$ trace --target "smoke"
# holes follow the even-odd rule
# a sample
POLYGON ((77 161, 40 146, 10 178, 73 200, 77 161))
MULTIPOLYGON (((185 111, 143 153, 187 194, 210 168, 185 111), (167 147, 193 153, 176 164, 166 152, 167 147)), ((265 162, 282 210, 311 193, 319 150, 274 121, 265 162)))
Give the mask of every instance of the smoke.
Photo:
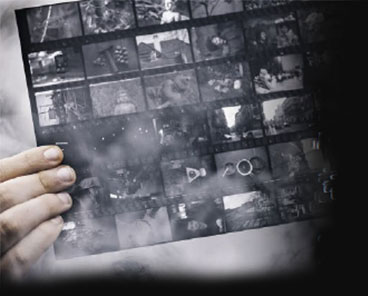
MULTIPOLYGON (((157 214, 151 218, 149 210, 134 211, 106 217, 107 223, 92 218, 87 211, 78 213, 78 220, 83 221, 83 227, 97 232, 80 240, 85 240, 84 253, 75 254, 75 250, 69 250, 69 256, 89 255, 89 258, 77 258, 55 262, 58 269, 57 274, 83 274, 88 264, 88 272, 94 274, 109 272, 119 274, 124 272, 167 277, 174 275, 183 277, 201 276, 230 277, 242 274, 250 276, 275 273, 280 271, 289 272, 311 268, 311 258, 313 254, 313 236, 319 224, 315 222, 307 222, 246 230, 241 236, 231 233, 203 238, 194 238, 189 240, 163 244, 172 240, 172 230, 166 207, 160 207, 157 214), (199 255, 204 253, 208 254, 208 258, 199 255), (222 247, 226 252, 218 254, 222 247), (246 248, 240 254, 237 249, 246 248), (90 261, 98 262, 90 266, 90 261), (103 245, 94 244, 102 241, 103 245), (116 228, 117 233, 110 231, 116 228), (130 249, 115 252, 126 248, 130 249), (105 254, 96 254, 101 251, 105 254), (126 257, 130 258, 127 264, 126 257), (125 268, 123 264, 130 266, 125 268)), ((262 173, 242 176, 235 170, 236 178, 230 179, 223 172, 227 169, 222 165, 231 161, 235 163, 240 160, 254 156, 267 157, 264 153, 257 152, 258 148, 224 153, 217 160, 218 174, 214 174, 207 168, 207 175, 198 177, 203 178, 205 186, 190 190, 191 185, 184 174, 183 179, 189 189, 187 203, 191 201, 190 195, 204 203, 209 200, 216 198, 222 203, 223 197, 230 201, 237 191, 253 191, 266 193, 266 197, 274 202, 275 194, 285 186, 273 178, 267 166, 262 173)), ((103 150, 94 154, 89 154, 93 145, 78 145, 88 150, 77 152, 83 155, 90 155, 91 174, 102 178, 106 177, 106 164, 112 160, 116 161, 113 171, 125 166, 117 164, 119 160, 132 153, 123 151, 125 135, 121 137, 106 145, 103 150)), ((129 131, 127 139, 136 139, 128 142, 132 145, 139 141, 140 149, 149 150, 152 142, 146 138, 138 139, 129 131)), ((312 140, 304 140, 300 145, 306 151, 315 144, 312 140)), ((312 159, 311 168, 324 166, 319 157, 312 159)), ((93 141, 82 132, 78 133, 78 140, 93 141)), ((64 245, 58 248, 66 254, 68 249, 64 245)), ((200 170, 203 166, 199 161, 196 169, 200 170)), ((139 130, 139 127, 134 124, 132 130, 139 130)), ((290 182, 292 188, 296 183, 290 182)))
MULTIPOLYGON (((203 238, 198 238, 166 244, 160 244, 170 240, 169 217, 165 207, 160 207, 155 220, 150 215, 150 211, 132 211, 132 213, 93 219, 88 211, 80 211, 78 221, 66 221, 75 223, 75 229, 82 228, 83 232, 75 237, 68 238, 71 243, 82 244, 81 251, 77 256, 89 256, 50 262, 53 277, 109 273, 164 277, 175 276, 206 277, 230 277, 242 275, 251 276, 299 270, 310 266, 313 249, 314 235, 320 226, 319 222, 307 221, 249 230, 239 233, 230 233, 203 238), (117 251, 125 247, 134 249, 117 251), (101 251, 110 253, 95 254, 101 251), (146 248, 145 245, 157 244, 146 248)), ((8 1, 2 3, 1 26, 0 63, 5 71, 0 72, 1 87, 0 92, 0 139, 10 145, 0 145, 0 156, 5 156, 35 145, 31 121, 31 115, 22 64, 20 48, 13 11, 16 7, 45 4, 41 1, 8 1)), ((86 177, 106 178, 107 162, 112 163, 114 168, 122 168, 129 162, 134 162, 133 155, 149 158, 156 154, 154 133, 138 122, 125 124, 115 123, 110 124, 106 122, 100 126, 91 126, 91 134, 78 127, 65 139, 69 144, 65 147, 66 161, 80 165, 90 165, 88 173, 78 173, 78 183, 86 177)), ((226 188, 277 192, 281 187, 272 180, 270 171, 266 169, 259 173, 248 176, 241 176, 237 171, 236 164, 244 158, 249 160, 254 156, 260 156, 264 158, 264 154, 246 155, 228 152, 215 159, 220 174, 210 174, 211 170, 207 168, 205 185, 198 190, 188 190, 192 195, 197 194, 197 198, 230 196, 236 193, 226 192, 226 188), (230 161, 234 167, 226 166, 230 161)), ((317 149, 306 142, 302 142, 303 150, 309 149, 313 152, 305 156, 310 169, 319 168, 323 162, 317 149)), ((286 163, 288 168, 300 168, 295 157, 289 160, 281 158, 281 162, 286 163)), ((76 250, 65 244, 58 248, 70 258, 76 250)), ((49 278, 48 274, 41 272, 39 276, 49 278)), ((104 192, 103 198, 111 197, 104 192)), ((289 178, 294 176, 288 172, 289 178)))

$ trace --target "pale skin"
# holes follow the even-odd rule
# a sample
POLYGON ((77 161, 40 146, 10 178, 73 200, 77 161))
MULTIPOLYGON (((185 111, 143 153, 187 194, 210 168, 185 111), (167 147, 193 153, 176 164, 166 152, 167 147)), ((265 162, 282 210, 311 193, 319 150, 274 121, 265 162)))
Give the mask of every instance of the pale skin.
POLYGON ((56 146, 43 146, 28 150, 12 157, 0 160, 0 271, 1 277, 20 278, 26 274, 29 269, 57 238, 63 227, 63 219, 59 215, 71 208, 72 200, 69 194, 64 191, 76 181, 76 174, 72 168, 61 164, 63 157, 61 149, 56 146))

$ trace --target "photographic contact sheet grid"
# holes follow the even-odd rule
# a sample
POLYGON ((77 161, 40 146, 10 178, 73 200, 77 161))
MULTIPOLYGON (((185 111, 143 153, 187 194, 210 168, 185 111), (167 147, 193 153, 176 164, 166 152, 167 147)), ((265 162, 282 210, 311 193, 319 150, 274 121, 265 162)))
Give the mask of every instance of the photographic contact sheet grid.
MULTIPOLYGON (((76 169, 79 181, 71 190, 75 203, 71 212, 65 214, 66 226, 55 246, 56 257, 61 259, 267 226, 325 215, 332 197, 333 174, 322 147, 324 135, 319 128, 319 86, 313 78, 313 64, 324 58, 323 53, 335 50, 339 38, 323 38, 323 23, 330 31, 330 5, 312 2, 274 1, 266 7, 248 10, 263 1, 227 1, 216 13, 216 4, 211 8, 211 1, 150 1, 153 6, 143 1, 95 1, 91 0, 17 11, 24 62, 38 144, 57 144, 64 149, 65 161, 76 169), (147 11, 160 8, 161 17, 147 18, 147 11), (97 13, 109 12, 108 19, 118 22, 105 24, 103 15, 97 13), (58 27, 52 28, 52 13, 56 14, 58 27), (86 247, 91 240, 96 243, 96 247, 86 247), (195 2, 204 2, 207 6, 203 8, 195 2), (104 245, 101 240, 113 242, 104 245), (74 25, 65 29, 67 23, 74 25), (45 27, 47 23, 53 30, 45 27)), ((342 13, 334 6, 334 12, 342 13)))

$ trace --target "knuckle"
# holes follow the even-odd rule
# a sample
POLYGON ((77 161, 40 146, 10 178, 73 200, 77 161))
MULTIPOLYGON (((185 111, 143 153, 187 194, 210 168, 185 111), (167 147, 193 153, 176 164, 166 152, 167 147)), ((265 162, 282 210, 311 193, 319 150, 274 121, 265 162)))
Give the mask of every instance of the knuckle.
POLYGON ((17 234, 18 230, 18 225, 15 219, 10 219, 6 217, 3 214, 2 218, 0 215, 0 236, 3 240, 3 238, 8 238, 8 239, 12 238, 17 234))
POLYGON ((0 260, 0 273, 4 278, 4 276, 8 276, 8 275, 10 272, 10 267, 8 262, 2 258, 0 260))
POLYGON ((27 266, 29 261, 29 259, 24 252, 19 251, 21 250, 15 249, 14 250, 12 253, 11 257, 13 264, 13 265, 18 266, 27 266))
POLYGON ((26 151, 25 153, 24 151, 23 157, 25 165, 29 168, 32 169, 35 167, 36 161, 34 159, 34 154, 32 152, 28 151, 26 151))
POLYGON ((55 237, 55 233, 56 235, 60 230, 61 232, 61 227, 55 227, 55 223, 54 225, 51 221, 47 221, 39 225, 38 230, 44 237, 49 237, 47 238, 54 237, 55 237))
POLYGON ((6 177, 6 175, 5 166, 4 166, 2 161, 0 161, 0 183, 4 181, 5 181, 6 177))
POLYGON ((3 209, 7 208, 9 203, 9 201, 6 197, 6 191, 3 185, 4 184, 0 184, 0 212, 3 209))
POLYGON ((0 260, 0 273, 2 277, 2 279, 7 280, 17 280, 22 278, 26 271, 26 269, 29 265, 29 261, 25 256, 24 254, 20 254, 19 251, 12 251, 3 256, 0 260))
POLYGON ((49 173, 46 171, 42 171, 37 173, 38 179, 45 192, 51 191, 53 189, 53 185, 50 179, 51 179, 49 173))
POLYGON ((14 266, 13 266, 8 258, 1 258, 0 261, 0 273, 2 276, 2 278, 6 280, 15 277, 13 276, 15 268, 14 266))
POLYGON ((46 194, 42 196, 41 195, 40 199, 43 206, 48 215, 58 212, 63 208, 63 204, 60 201, 56 194, 46 194))

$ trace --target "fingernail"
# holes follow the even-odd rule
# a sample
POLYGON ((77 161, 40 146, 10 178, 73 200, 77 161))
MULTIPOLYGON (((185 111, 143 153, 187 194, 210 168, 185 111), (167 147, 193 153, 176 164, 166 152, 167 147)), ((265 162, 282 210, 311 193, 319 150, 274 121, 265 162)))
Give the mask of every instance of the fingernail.
POLYGON ((64 223, 63 222, 63 220, 61 216, 58 216, 54 218, 49 221, 53 223, 57 225, 64 223))
POLYGON ((57 173, 57 177, 62 181, 65 182, 69 182, 73 180, 74 179, 74 175, 72 169, 69 167, 64 167, 60 169, 59 169, 57 173))
POLYGON ((65 192, 61 193, 58 193, 57 195, 59 199, 60 197, 60 200, 64 203, 68 205, 70 205, 72 202, 71 198, 69 194, 65 192))
POLYGON ((59 150, 56 148, 51 148, 47 150, 43 153, 46 160, 51 161, 55 161, 60 159, 60 150, 59 150))

